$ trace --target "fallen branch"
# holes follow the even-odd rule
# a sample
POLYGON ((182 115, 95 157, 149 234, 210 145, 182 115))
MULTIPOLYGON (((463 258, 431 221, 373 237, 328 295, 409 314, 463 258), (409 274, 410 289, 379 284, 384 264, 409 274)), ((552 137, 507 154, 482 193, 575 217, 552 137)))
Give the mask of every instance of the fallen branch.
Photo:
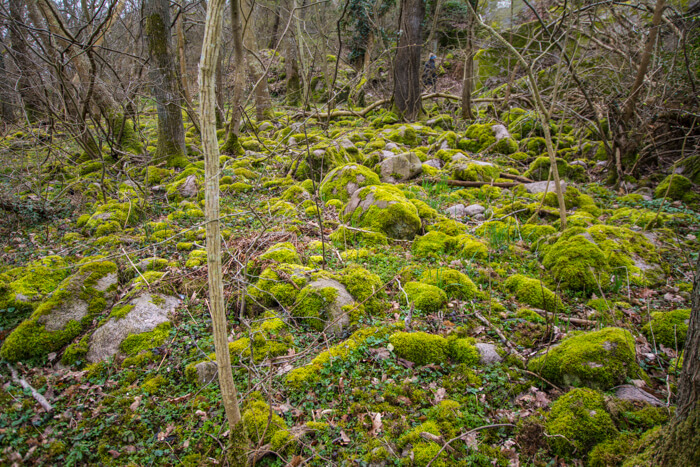
POLYGON ((427 432, 422 432, 418 435, 422 438, 440 445, 440 446, 444 446, 451 452, 455 451, 453 450, 455 449, 450 446, 446 446, 446 443, 447 444, 442 436, 437 436, 431 433, 427 432))
POLYGON ((490 424, 492 425, 487 425, 476 428, 459 435, 445 443, 432 459, 426 464, 426 467, 430 467, 432 464, 449 445, 453 442, 460 439, 464 439, 468 435, 481 430, 489 428, 502 427, 515 427, 515 424, 490 424))
POLYGON ((7 365, 10 370, 12 379, 16 384, 18 384, 23 388, 30 391, 34 399, 43 407, 46 412, 52 412, 53 408, 46 398, 30 385, 27 381, 22 378, 18 376, 17 371, 8 363, 7 365))
POLYGON ((554 313, 539 309, 534 309, 532 310, 546 318, 547 316, 554 317, 558 319, 563 321, 567 321, 570 323, 580 325, 588 326, 597 325, 598 322, 590 320, 578 318, 567 317, 559 315, 554 313))
POLYGON ((517 181, 524 183, 534 183, 534 181, 522 176, 509 174, 507 173, 501 173, 499 177, 502 178, 509 179, 517 181))
POLYGON ((439 183, 444 182, 451 186, 467 187, 471 187, 492 186, 502 188, 510 188, 521 185, 521 183, 512 182, 496 182, 474 181, 448 180, 433 179, 432 178, 427 180, 433 183, 439 183))

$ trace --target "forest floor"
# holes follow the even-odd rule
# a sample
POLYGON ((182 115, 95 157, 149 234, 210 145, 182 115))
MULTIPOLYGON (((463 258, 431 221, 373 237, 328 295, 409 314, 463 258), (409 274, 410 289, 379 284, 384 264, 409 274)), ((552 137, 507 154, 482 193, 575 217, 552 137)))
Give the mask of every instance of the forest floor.
MULTIPOLYGON (((584 130, 553 123, 559 171, 566 183, 567 229, 562 231, 555 195, 530 182, 547 181, 549 170, 541 127, 532 113, 516 109, 459 128, 455 115, 431 102, 427 117, 417 124, 400 124, 392 113, 377 109, 364 119, 351 117, 326 124, 279 111, 270 121, 246 124, 240 139, 242 154, 221 157, 221 195, 225 282, 234 373, 250 441, 250 456, 256 465, 623 465, 643 461, 645 442, 673 414, 676 380, 688 319, 700 220, 697 187, 679 174, 670 181, 660 174, 626 183, 627 193, 615 193, 602 183, 607 175, 601 143, 584 130), (484 186, 453 186, 455 180, 484 186)), ((54 136, 49 147, 45 129, 26 128, 0 139, 3 164, 0 183, 21 208, 3 218, 0 272, 0 465, 202 465, 225 464, 226 428, 220 394, 212 372, 213 347, 204 246, 204 171, 198 134, 188 124, 187 141, 190 164, 180 169, 147 165, 157 135, 152 111, 135 128, 146 145, 143 155, 121 160, 86 161, 67 137, 54 136), (51 411, 18 383, 21 378, 45 398, 51 411), (52 207, 45 219, 37 206, 52 207)))

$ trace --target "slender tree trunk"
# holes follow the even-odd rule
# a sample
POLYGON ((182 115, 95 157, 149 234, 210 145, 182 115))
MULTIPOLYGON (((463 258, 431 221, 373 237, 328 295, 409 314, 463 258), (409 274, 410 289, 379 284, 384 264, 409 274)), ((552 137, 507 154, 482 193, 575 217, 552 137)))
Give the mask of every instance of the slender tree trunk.
POLYGON ((221 153, 233 155, 242 154, 243 150, 238 142, 240 122, 242 113, 241 110, 242 100, 245 83, 245 74, 242 31, 241 18, 240 0, 231 0, 230 5, 232 31, 234 63, 236 64, 234 71, 234 87, 231 105, 231 117, 228 128, 227 139, 221 149, 221 153))
POLYGON ((677 409, 673 419, 663 432, 663 436, 659 444, 655 449, 655 465, 681 466, 700 465, 700 258, 697 264, 691 303, 691 314, 683 357, 683 362, 678 389, 677 409))
POLYGON ((169 4, 168 0, 144 0, 145 30, 148 41, 148 48, 150 59, 150 75, 158 116, 158 138, 154 162, 166 161, 168 166, 177 167, 184 167, 188 162, 185 156, 185 150, 184 129, 182 117, 182 104, 178 88, 178 78, 171 43, 169 4))
POLYGON ((180 11, 178 19, 176 23, 176 31, 178 43, 178 57, 179 61, 181 85, 184 99, 189 103, 192 103, 189 87, 187 68, 186 53, 185 55, 186 44, 184 30, 184 11, 180 11))
MULTIPOLYGON (((471 97, 473 91, 474 81, 474 28, 473 13, 470 9, 467 24, 467 41, 465 49, 465 59, 463 79, 462 104, 462 118, 471 120, 473 117, 471 97)), ((474 9, 475 11, 478 3, 474 0, 474 9)))
POLYGON ((27 117, 31 123, 40 118, 42 113, 42 99, 36 87, 31 78, 33 76, 37 76, 38 72, 35 67, 29 54, 29 49, 26 43, 25 34, 22 28, 24 24, 24 0, 10 0, 9 5, 11 21, 9 23, 10 40, 13 52, 13 56, 19 75, 17 82, 17 89, 22 100, 27 117))
POLYGON ((658 30, 662 19, 662 15, 665 5, 665 0, 657 0, 652 20, 652 24, 635 80, 629 97, 624 108, 623 119, 626 123, 630 121, 634 113, 636 107, 636 103, 648 69, 652 56, 653 49, 658 34, 658 30))
POLYGON ((279 41, 279 28, 281 19, 282 11, 282 7, 281 2, 277 2, 277 7, 274 12, 274 17, 271 34, 270 35, 270 40, 268 46, 269 49, 275 49, 279 41))
POLYGON ((245 20, 245 27, 243 37, 244 44, 250 54, 247 58, 248 74, 250 79, 254 85, 254 93, 256 113, 256 120, 259 122, 272 117, 271 101, 266 76, 263 76, 264 70, 256 54, 258 51, 258 42, 255 35, 258 34, 258 23, 257 19, 259 14, 246 0, 241 3, 243 15, 245 20))
POLYGON ((7 75, 4 58, 4 54, 0 51, 0 117, 5 123, 10 123, 15 121, 15 116, 13 103, 14 99, 13 92, 11 87, 9 78, 7 75))
MULTIPOLYGON (((286 92, 286 104, 293 106, 297 106, 301 103, 302 97, 302 89, 301 80, 297 58, 297 47, 293 36, 289 31, 284 39, 286 45, 285 50, 286 92)), ((297 3, 293 0, 288 0, 289 10, 289 15, 295 15, 294 6, 297 3)), ((295 19, 291 18, 292 22, 295 19)))
POLYGON ((225 0, 210 0, 207 10, 199 72, 200 94, 200 115, 202 140, 205 162, 205 194, 206 240, 209 292, 218 375, 224 407, 230 430, 229 460, 231 465, 242 466, 247 465, 247 438, 241 418, 237 392, 233 378, 227 338, 227 327, 224 303, 221 254, 219 184, 219 150, 216 132, 215 118, 216 108, 216 69, 218 65, 223 24, 223 13, 225 0))
POLYGON ((425 3, 421 0, 401 0, 401 10, 399 16, 399 39, 394 70, 394 88, 393 95, 394 105, 401 118, 407 121, 413 121, 417 119, 422 111, 421 100, 421 82, 420 78, 421 58, 421 25, 425 12, 425 3))
POLYGON ((216 120, 215 121, 217 129, 222 129, 224 125, 225 114, 224 113, 225 104, 224 97, 224 54, 222 52, 219 57, 219 62, 216 68, 215 96, 216 100, 215 115, 216 120))

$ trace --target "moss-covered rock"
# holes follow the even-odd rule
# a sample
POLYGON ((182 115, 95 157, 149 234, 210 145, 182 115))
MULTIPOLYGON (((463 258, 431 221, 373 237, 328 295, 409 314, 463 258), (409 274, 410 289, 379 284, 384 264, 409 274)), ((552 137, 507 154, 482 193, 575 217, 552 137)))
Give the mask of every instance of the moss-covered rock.
POLYGON ((412 246, 412 251, 415 256, 419 258, 432 257, 439 258, 453 251, 457 245, 457 239, 454 237, 439 231, 430 231, 425 235, 414 239, 412 246))
MULTIPOLYGON (((563 159, 557 157, 556 162, 559 175, 562 179, 578 182, 585 182, 588 178, 584 167, 577 165, 571 165, 563 159)), ((547 180, 550 169, 550 157, 545 155, 537 158, 536 160, 531 163, 529 169, 522 175, 533 180, 547 180)))
POLYGON ((602 390, 606 390, 614 386, 622 383, 628 378, 637 378, 642 376, 642 372, 636 362, 635 341, 630 332, 619 328, 605 328, 601 330, 578 334, 567 338, 544 354, 530 361, 528 368, 556 384, 562 384, 574 386, 586 386, 602 390))
POLYGON ((343 285, 356 301, 362 304, 367 312, 371 314, 378 313, 382 308, 382 300, 386 295, 381 278, 377 275, 358 265, 351 265, 341 271, 337 280, 343 285))
POLYGON ((478 297, 480 293, 476 285, 464 274, 454 269, 446 268, 427 269, 420 277, 420 281, 424 283, 434 285, 445 291, 448 297, 457 299, 466 300, 478 297))
POLYGON ((344 203, 348 202, 353 193, 362 187, 381 184, 378 175, 370 169, 359 164, 352 163, 340 166, 334 169, 325 176, 320 186, 320 192, 323 200, 339 199, 344 203))
POLYGON ((389 339, 396 355, 412 362, 418 365, 437 364, 445 363, 449 354, 449 343, 444 337, 437 335, 420 332, 398 332, 391 335, 389 339))
POLYGON ((606 412, 603 395, 593 390, 585 388, 580 388, 572 390, 555 401, 547 417, 546 430, 550 434, 549 441, 552 449, 557 455, 568 456, 576 453, 577 457, 584 456, 597 444, 612 438, 618 433, 610 415, 606 412), (550 436, 552 435, 562 435, 562 437, 550 436))
POLYGON ((280 264, 276 266, 271 266, 267 268, 259 275, 258 280, 247 288, 247 295, 249 303, 254 307, 262 308, 279 306, 288 307, 293 305, 300 290, 305 286, 308 281, 308 275, 311 270, 302 266, 287 264, 280 264))
POLYGON ((343 219, 354 226, 382 233, 392 238, 405 239, 412 239, 421 228, 421 221, 415 206, 407 200, 402 192, 394 187, 384 185, 382 186, 370 186, 362 188, 353 194, 343 213, 343 219))
POLYGON ((318 330, 323 330, 327 328, 339 335, 350 323, 348 309, 344 307, 354 302, 352 297, 341 283, 332 279, 319 279, 312 282, 300 291, 295 304, 291 311, 293 316, 306 325, 318 330))
POLYGON ((451 178, 455 180, 468 181, 481 181, 490 182, 496 179, 500 176, 500 169, 494 165, 488 162, 469 160, 464 161, 460 161, 451 166, 451 178))
POLYGON ((44 299, 57 288, 61 281, 69 275, 70 270, 66 261, 59 256, 48 256, 32 262, 24 267, 11 269, 0 275, 0 308, 14 308, 30 312, 34 305, 44 299))
POLYGON ((661 311, 651 313, 651 321, 644 325, 642 331, 649 341, 655 341, 671 349, 683 349, 686 339, 690 314, 690 309, 679 309, 667 312, 661 311))
POLYGON ((504 283, 504 287, 513 293, 520 302, 542 309, 549 311, 556 311, 563 308, 563 304, 559 298, 539 280, 522 275, 517 274, 508 278, 504 283))
POLYGON ((563 288, 573 290, 585 290, 589 294, 609 285, 611 271, 604 253, 597 245, 581 235, 576 235, 557 242, 549 249, 543 258, 543 264, 552 275, 555 281, 563 288))
POLYGON ((692 182, 687 178, 678 174, 671 174, 664 179, 656 188, 654 192, 654 198, 662 198, 665 196, 673 200, 682 200, 688 202, 692 201, 697 197, 692 190, 692 182))
POLYGON ((444 291, 436 286, 413 281, 405 283, 404 288, 406 295, 400 294, 400 298, 407 304, 413 303, 416 309, 428 313, 436 312, 445 306, 447 302, 447 296, 444 291))
POLYGON ((451 358, 456 362, 465 364, 471 366, 475 366, 480 362, 481 356, 479 351, 475 345, 476 343, 475 339, 471 338, 460 338, 451 336, 448 338, 449 346, 449 353, 451 358))

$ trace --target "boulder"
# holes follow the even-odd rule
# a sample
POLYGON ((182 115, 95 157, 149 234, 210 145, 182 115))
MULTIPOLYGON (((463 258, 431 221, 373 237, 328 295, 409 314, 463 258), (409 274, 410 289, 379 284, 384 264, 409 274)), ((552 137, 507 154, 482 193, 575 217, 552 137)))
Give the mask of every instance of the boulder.
POLYGON ((424 163, 425 165, 439 169, 441 169, 443 165, 443 162, 439 159, 430 159, 424 163))
POLYGON ((411 152, 406 152, 386 159, 379 164, 379 170, 382 181, 386 183, 393 183, 408 180, 418 175, 422 172, 422 163, 415 153, 411 152))
POLYGON ((168 314, 175 310, 180 301, 177 297, 145 292, 130 299, 119 307, 122 313, 116 314, 114 309, 111 317, 92 334, 89 344, 89 349, 85 359, 92 363, 107 359, 118 352, 123 341, 132 335, 152 332, 157 326, 169 321, 168 314))
POLYGON ((467 181, 485 181, 489 182, 499 177, 501 171, 493 164, 488 162, 473 160, 464 160, 454 164, 452 171, 452 178, 456 180, 467 181))
MULTIPOLYGON (((550 181, 549 184, 546 180, 544 181, 522 184, 528 193, 534 194, 543 193, 556 192, 555 187, 554 181, 550 181)), ((560 181, 562 190, 566 190, 567 183, 564 181, 560 181)))
POLYGON ((320 191, 322 196, 325 201, 332 199, 338 199, 344 203, 348 201, 353 194, 360 188, 372 185, 378 185, 380 182, 379 177, 370 169, 359 164, 352 163, 338 167, 334 169, 325 176, 320 186, 320 191))
POLYGON ((298 299, 292 310, 292 314, 303 322, 319 330, 327 329, 339 336, 350 325, 350 318, 346 306, 354 304, 354 300, 343 284, 333 279, 319 279, 308 284, 299 294, 298 299))
POLYGON ((502 357, 498 353, 495 345, 487 343, 476 343, 475 346, 479 352, 480 356, 480 364, 487 365, 499 363, 502 361, 502 357))
POLYGON ((344 221, 361 228, 383 233, 392 238, 412 240, 421 228, 421 221, 416 207, 404 196, 403 192, 393 187, 384 185, 385 186, 368 186, 355 191, 346 206, 342 216, 344 221))
POLYGON ((189 175, 185 180, 179 187, 178 190, 180 194, 184 198, 191 198, 197 196, 198 189, 197 184, 196 175, 189 175))
POLYGON ((466 207, 462 204, 457 204, 446 208, 445 213, 448 217, 456 219, 463 219, 466 215, 466 207))
POLYGON ((496 124, 491 127, 494 134, 495 138, 497 142, 505 138, 510 138, 511 136, 508 130, 504 125, 500 124, 496 124))
POLYGON ((205 361, 197 363, 194 367, 196 374, 196 381, 198 385, 203 386, 212 382, 216 379, 218 369, 217 367, 217 363, 213 361, 205 361))
POLYGON ((664 405, 664 403, 654 396, 643 390, 633 385, 623 385, 616 388, 615 396, 620 399, 629 401, 642 402, 659 407, 664 405))
POLYGON ((485 210, 486 209, 482 206, 478 204, 472 204, 474 205, 467 206, 464 211, 465 215, 468 216, 474 216, 478 214, 482 214, 485 210))

